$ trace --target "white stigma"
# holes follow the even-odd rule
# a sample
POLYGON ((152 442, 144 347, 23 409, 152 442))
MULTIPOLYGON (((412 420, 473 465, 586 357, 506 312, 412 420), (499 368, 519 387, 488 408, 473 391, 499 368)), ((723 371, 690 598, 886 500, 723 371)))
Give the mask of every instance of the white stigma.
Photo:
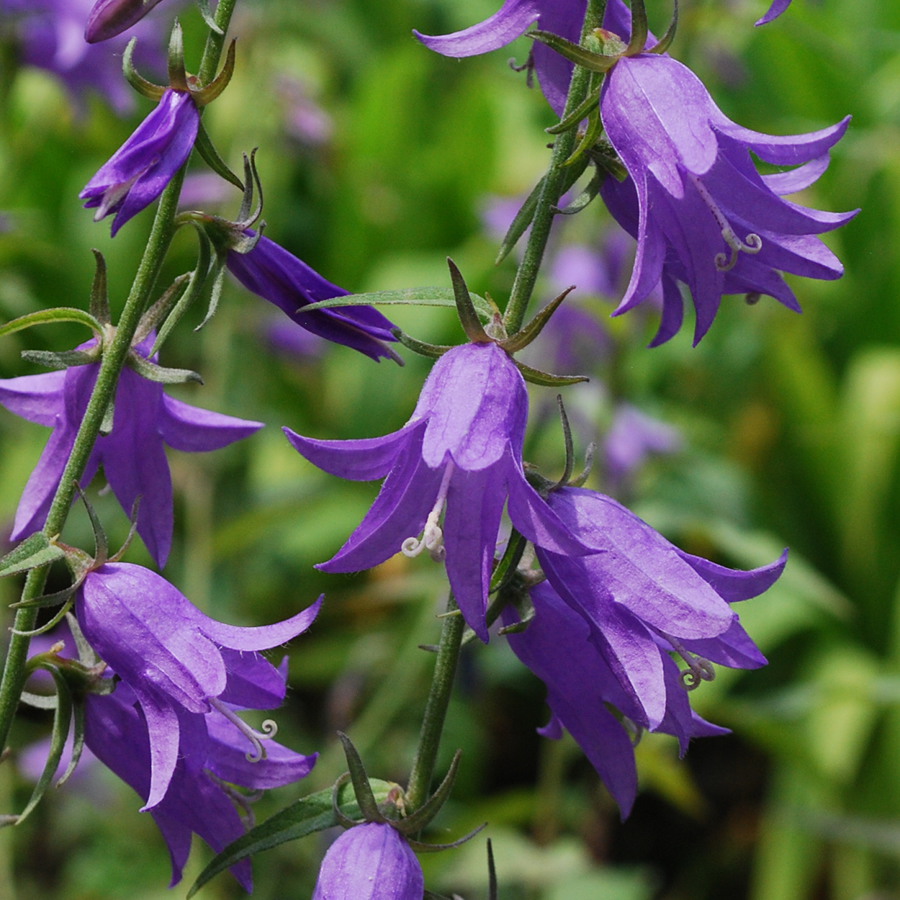
POLYGON ((253 752, 248 751, 246 757, 249 762, 259 762, 267 757, 267 751, 262 741, 273 739, 277 733, 278 727, 274 720, 268 719, 261 724, 262 731, 255 730, 226 705, 216 698, 211 698, 209 702, 216 710, 220 712, 241 731, 253 746, 253 752))
POLYGON ((736 264, 740 251, 754 256, 762 249, 763 243, 761 237, 757 234, 749 232, 743 240, 739 238, 709 192, 696 175, 690 174, 690 178, 704 202, 710 210, 720 228, 722 237, 730 249, 729 253, 716 253, 715 258, 716 269, 723 272, 730 271, 736 264))
POLYGON ((445 550, 443 542, 443 532, 440 526, 439 521, 444 511, 449 484, 452 474, 455 470, 455 465, 451 460, 446 466, 435 503, 427 518, 421 537, 410 536, 401 543, 401 550, 404 555, 410 558, 416 557, 421 554, 423 550, 427 550, 434 561, 439 562, 445 558, 445 550))

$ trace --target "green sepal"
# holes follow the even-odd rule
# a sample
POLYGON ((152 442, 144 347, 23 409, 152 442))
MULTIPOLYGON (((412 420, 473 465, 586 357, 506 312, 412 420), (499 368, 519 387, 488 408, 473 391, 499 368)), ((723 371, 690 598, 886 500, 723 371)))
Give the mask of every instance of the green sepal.
POLYGON ((133 54, 137 39, 132 37, 123 54, 122 68, 124 77, 135 90, 142 95, 157 102, 161 99, 167 88, 149 81, 139 74, 133 63, 133 54))
POLYGON ((539 335, 554 313, 571 291, 575 289, 574 285, 569 287, 549 303, 534 316, 531 321, 527 324, 517 333, 502 341, 498 342, 501 347, 510 354, 517 352, 532 343, 539 335))
POLYGON ((38 532, 28 537, 0 559, 0 576, 9 576, 47 565, 65 556, 65 551, 54 543, 44 532, 38 532))
POLYGON ((100 336, 104 328, 99 320, 89 313, 81 309, 76 308, 58 307, 30 313, 10 321, 0 327, 0 338, 37 325, 61 322, 74 322, 83 324, 100 336))
POLYGON ((192 382, 203 384, 203 379, 199 374, 191 370, 162 367, 154 363, 137 353, 130 353, 127 359, 127 363, 133 370, 146 379, 155 382, 165 384, 180 384, 192 382))
POLYGON ((631 4, 632 18, 630 41, 625 51, 625 55, 632 56, 643 52, 646 45, 649 31, 646 9, 644 0, 632 0, 631 4))
MULTIPOLYGON (((188 900, 204 885, 216 875, 254 854, 338 825, 332 802, 332 789, 328 788, 302 798, 253 828, 240 838, 230 844, 207 865, 197 878, 187 894, 188 900)), ((396 789, 395 784, 373 779, 369 782, 377 803, 385 803, 396 789)), ((350 785, 345 785, 341 792, 340 803, 345 812, 354 817, 360 817, 362 813, 355 801, 350 785)))
POLYGON ((398 823, 398 829, 405 835, 410 836, 424 829, 438 813, 445 804, 451 793, 458 770, 461 757, 461 750, 457 750, 454 754, 451 764, 445 777, 438 788, 425 803, 398 823))
POLYGON ((447 262, 449 266, 454 298, 458 316, 463 329, 466 335, 472 343, 490 343, 491 339, 484 329, 463 276, 453 260, 448 257, 447 262))
POLYGON ((90 314, 98 321, 104 324, 109 324, 111 320, 108 293, 107 269, 104 256, 98 249, 92 247, 92 252, 95 258, 95 273, 92 283, 90 305, 90 314))
POLYGON ((82 579, 80 579, 74 583, 59 591, 34 598, 10 604, 10 608, 18 609, 21 608, 46 608, 55 607, 68 602, 80 586, 82 579))
POLYGON ((53 370, 63 370, 73 367, 97 362, 97 354, 91 351, 72 350, 68 351, 51 351, 27 350, 20 353, 23 359, 43 366, 53 370))
POLYGON ((592 52, 579 45, 552 33, 537 30, 526 33, 527 37, 540 41, 567 59, 584 68, 594 72, 607 72, 619 61, 619 55, 611 56, 592 52))
POLYGON ((14 817, 14 824, 19 825, 24 821, 42 799, 58 768, 68 735, 70 722, 72 715, 72 699, 70 690, 63 675, 57 667, 48 665, 44 667, 53 677, 57 692, 57 704, 54 714, 49 753, 43 771, 34 788, 27 804, 21 813, 14 817))
MULTIPOLYGON (((192 273, 184 273, 175 278, 162 294, 142 316, 132 340, 132 345, 137 346, 149 337, 152 332, 158 330, 160 324, 166 317, 175 305, 179 296, 190 280, 192 273)), ((152 357, 157 351, 156 343, 148 356, 152 357)))
POLYGON ((570 376, 556 375, 542 371, 526 365, 518 360, 512 360, 525 379, 530 382, 538 385, 554 387, 570 385, 589 381, 588 376, 570 376))
POLYGON ((214 146, 201 119, 195 141, 194 148, 213 171, 221 177, 242 191, 246 190, 244 184, 241 180, 227 165, 214 146))
POLYGON ((48 621, 37 628, 28 631, 11 628, 10 631, 14 634, 31 638, 47 633, 54 629, 68 613, 74 601, 73 596, 78 585, 71 586, 70 596, 61 609, 48 621))
POLYGON ((602 83, 591 88, 583 101, 568 115, 563 118, 557 125, 549 127, 544 130, 549 134, 554 135, 562 133, 576 126, 593 111, 599 108, 599 102, 602 83))
POLYGON ((183 31, 178 19, 175 19, 170 34, 167 57, 167 65, 169 82, 172 89, 182 92, 190 92, 184 59, 184 50, 183 31))
POLYGON ((557 208, 556 212, 563 215, 574 215, 586 208, 599 194, 604 178, 603 174, 597 170, 591 180, 582 192, 569 204, 563 208, 557 208))
MULTIPOLYGON (((434 287, 419 287, 344 295, 303 306, 297 313, 302 314, 310 311, 348 306, 384 306, 395 305, 455 308, 455 296, 452 288, 434 287)), ((483 321, 489 321, 493 318, 494 310, 491 304, 484 298, 476 294, 470 294, 471 300, 483 321)))
POLYGON ((73 709, 72 720, 74 728, 72 752, 68 766, 62 776, 58 780, 55 786, 59 787, 64 784, 74 772, 81 759, 85 744, 85 731, 86 711, 84 703, 75 703, 73 709))
POLYGON ((393 328, 392 333, 403 346, 418 354, 428 358, 435 359, 439 358, 445 353, 454 348, 453 345, 438 345, 420 341, 408 335, 399 328, 393 328))
POLYGON ((662 54, 667 52, 673 41, 677 30, 679 9, 678 4, 678 0, 674 0, 673 18, 667 30, 660 40, 648 51, 657 54, 662 54))
POLYGON ((194 99, 198 106, 202 107, 217 99, 229 84, 234 72, 236 53, 236 41, 232 40, 228 48, 225 60, 219 73, 212 81, 198 89, 191 92, 194 99))
POLYGON ((604 127, 598 108, 588 119, 588 124, 576 147, 568 158, 564 161, 563 166, 570 166, 574 165, 583 159, 587 159, 587 154, 596 144, 603 134, 604 127))
MULTIPOLYGON (((338 732, 347 763, 351 782, 355 798, 364 818, 368 821, 379 821, 383 818, 379 809, 363 763, 355 747, 347 735, 342 732, 338 732)), ((340 788, 333 792, 332 799, 337 814, 339 810, 339 800, 340 788)))

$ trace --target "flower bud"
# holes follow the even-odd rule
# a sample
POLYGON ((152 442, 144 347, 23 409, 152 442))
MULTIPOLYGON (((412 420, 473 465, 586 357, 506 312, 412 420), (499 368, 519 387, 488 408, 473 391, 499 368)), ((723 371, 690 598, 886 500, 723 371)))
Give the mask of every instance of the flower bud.
POLYGON ((162 0, 97 0, 89 14, 85 29, 85 40, 89 43, 97 43, 116 36, 132 26, 141 19, 162 0))
POLYGON ((321 866, 313 900, 422 900, 424 892, 424 876, 418 859, 402 835, 387 823, 369 822, 349 829, 339 836, 326 853, 321 866))

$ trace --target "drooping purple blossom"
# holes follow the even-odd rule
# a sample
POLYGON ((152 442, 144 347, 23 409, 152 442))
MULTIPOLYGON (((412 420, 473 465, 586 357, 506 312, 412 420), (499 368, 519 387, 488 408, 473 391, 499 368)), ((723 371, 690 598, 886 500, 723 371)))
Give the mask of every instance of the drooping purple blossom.
POLYGON ((312 900, 421 900, 424 892, 424 877, 420 863, 404 837, 387 823, 369 822, 345 830, 329 848, 322 862, 312 900))
MULTIPOLYGON (((104 96, 119 114, 129 113, 134 107, 134 93, 121 76, 121 56, 128 40, 127 36, 116 38, 100 47, 89 44, 84 39, 85 26, 93 0, 0 0, 0 17, 11 32, 18 47, 19 57, 24 64, 47 70, 57 76, 82 112, 86 109, 86 93, 93 92, 104 96)), ((162 23, 151 18, 137 24, 131 34, 139 38, 134 55, 135 63, 142 71, 165 72, 165 31, 162 23)))
MULTIPOLYGON (((414 31, 415 36, 430 49, 449 57, 468 57, 492 51, 508 44, 525 33, 532 24, 537 23, 538 29, 559 35, 573 42, 579 41, 587 9, 587 0, 506 0, 499 11, 484 21, 462 31, 442 36, 430 36, 414 31)), ((572 71, 572 63, 542 44, 537 44, 532 48, 530 62, 537 73, 541 88, 547 100, 557 113, 561 113, 564 107, 572 71)), ((603 23, 604 28, 620 35, 630 33, 630 14, 623 0, 609 0, 603 23)))
MULTIPOLYGON (((245 288, 277 306, 294 322, 309 331, 331 341, 352 348, 377 361, 384 356, 402 363, 401 358, 387 344, 397 340, 393 333, 394 325, 381 313, 371 306, 349 306, 303 312, 303 308, 313 303, 346 295, 350 293, 328 281, 305 263, 275 242, 262 235, 249 252, 241 253, 232 249, 227 251, 226 264, 229 270, 245 288)), ((251 228, 244 232, 250 239, 257 235, 251 228)))
POLYGON ((770 295, 794 311, 800 306, 780 271, 820 279, 838 279, 844 268, 817 235, 844 224, 857 213, 829 213, 799 206, 781 198, 808 186, 827 166, 827 153, 846 131, 849 118, 821 131, 777 137, 745 129, 721 113, 699 79, 685 66, 667 56, 647 53, 621 58, 606 76, 601 95, 600 110, 607 136, 631 176, 623 183, 608 175, 601 192, 614 218, 639 241, 631 280, 615 315, 640 305, 662 282, 664 308, 653 346, 671 338, 680 328, 684 310, 678 282, 688 285, 696 312, 694 344, 706 334, 717 312, 723 294, 770 295), (771 164, 800 167, 790 172, 759 175, 749 151, 771 164))
POLYGON ((89 43, 95 43, 107 40, 120 34, 134 25, 162 0, 97 0, 90 11, 84 31, 85 40, 89 43))
POLYGON ((157 199, 190 155, 199 129, 199 111, 193 98, 188 92, 169 89, 163 95, 156 107, 126 141, 96 173, 79 195, 85 201, 84 208, 96 208, 94 220, 98 221, 115 212, 111 232, 113 236, 131 218, 157 199))
MULTIPOLYGON (((217 709, 205 714, 182 714, 178 756, 164 797, 149 809, 168 846, 172 864, 172 887, 180 881, 190 852, 192 833, 196 833, 217 853, 245 833, 245 825, 233 801, 234 793, 226 784, 258 791, 297 782, 310 773, 318 755, 299 755, 273 740, 266 740, 266 755, 254 760, 248 759, 249 743, 234 711, 227 707, 228 717, 217 709)), ((154 752, 144 708, 129 685, 120 683, 111 695, 90 694, 86 699, 85 740, 88 750, 138 793, 148 806, 152 788, 154 752)), ((252 873, 249 859, 231 866, 231 871, 246 890, 252 892, 252 873)))
POLYGON ((335 557, 317 567, 328 572, 353 572, 376 566, 401 550, 411 557, 427 549, 436 558, 445 560, 450 585, 466 621, 483 640, 488 640, 485 618, 488 589, 504 504, 515 527, 534 543, 566 554, 585 551, 525 479, 521 459, 528 403, 524 380, 508 355, 494 343, 455 346, 438 360, 425 383, 413 415, 403 428, 384 437, 341 441, 313 440, 284 429, 294 448, 320 469, 350 480, 385 479, 378 497, 361 523, 335 557))
POLYGON ((767 24, 775 19, 788 9, 792 0, 774 0, 766 14, 759 19, 755 24, 757 26, 767 24))
MULTIPOLYGON (((164 445, 192 453, 222 448, 257 431, 263 423, 244 420, 195 407, 165 395, 162 384, 147 380, 126 366, 120 377, 115 400, 112 432, 98 438, 81 479, 86 486, 102 466, 107 482, 128 514, 140 497, 137 530, 158 565, 164 565, 171 549, 173 525, 173 490, 164 445)), ((12 539, 17 540, 43 527, 100 369, 97 362, 60 371, 0 380, 0 405, 28 420, 54 430, 24 490, 15 518, 12 539)), ((152 337, 135 349, 144 356, 149 352, 152 337)), ((93 340, 79 349, 88 349, 97 342, 93 340)))
POLYGON ((774 563, 749 571, 733 570, 681 551, 622 505, 600 493, 568 487, 550 494, 547 502, 574 534, 595 552, 575 558, 537 547, 537 556, 547 580, 532 591, 536 617, 522 633, 508 635, 515 653, 546 683, 553 716, 544 733, 557 738, 563 726, 571 732, 617 800, 624 815, 629 813, 637 789, 632 744, 623 726, 604 706, 610 703, 636 727, 676 735, 683 753, 692 737, 724 732, 692 712, 685 688, 712 677, 712 663, 737 668, 757 668, 766 662, 729 604, 762 594, 778 579, 785 565, 786 553, 774 563), (675 657, 688 667, 680 673, 675 657))
MULTIPOLYGON (((76 594, 75 611, 85 638, 133 694, 149 735, 149 764, 142 760, 144 809, 155 808, 172 794, 179 762, 191 769, 205 767, 221 778, 254 787, 266 787, 267 768, 244 770, 233 743, 239 739, 244 753, 254 752, 257 758, 267 754, 262 742, 267 738, 242 723, 233 709, 271 709, 284 699, 285 676, 258 652, 278 646, 308 629, 317 614, 322 599, 291 618, 269 626, 245 627, 226 625, 206 616, 164 578, 148 569, 133 564, 108 563, 88 573, 76 594), (236 727, 233 733, 222 719, 236 727)), ((290 761, 275 755, 270 765, 290 761)))

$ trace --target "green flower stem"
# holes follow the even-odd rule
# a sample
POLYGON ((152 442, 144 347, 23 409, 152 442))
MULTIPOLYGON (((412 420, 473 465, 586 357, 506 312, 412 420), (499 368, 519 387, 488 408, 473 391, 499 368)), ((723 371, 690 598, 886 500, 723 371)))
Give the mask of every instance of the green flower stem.
MULTIPOLYGON (((535 286, 556 213, 555 209, 561 197, 565 162, 571 155, 576 145, 577 129, 572 128, 557 136, 554 143, 550 162, 539 196, 526 247, 514 280, 504 318, 504 324, 508 334, 513 335, 521 329, 535 286)), ((562 118, 575 111, 585 98, 591 75, 587 69, 575 65, 562 118)), ((582 33, 582 44, 590 32, 603 21, 607 0, 590 0, 582 33)))
POLYGON ((461 642, 466 623, 451 595, 448 601, 447 614, 443 620, 441 635, 430 691, 426 704, 418 745, 407 788, 406 799, 410 811, 414 811, 423 805, 428 798, 433 778, 442 733, 451 695, 460 652, 461 642))
MULTIPOLYGON (((102 356, 97 380, 51 506, 43 531, 50 537, 58 536, 65 525, 78 485, 96 441, 106 411, 116 391, 117 385, 141 317, 149 302, 175 230, 174 223, 186 165, 173 178, 161 195, 148 242, 113 337, 102 356)), ((36 609, 23 608, 16 612, 0 688, 0 750, 6 746, 13 719, 26 678, 25 668, 30 640, 27 635, 16 633, 34 630, 38 613, 36 609)), ((236 0, 220 0, 215 19, 224 34, 211 34, 206 46, 200 68, 201 73, 215 71, 219 64, 227 30, 236 0)), ((20 600, 27 601, 40 596, 46 583, 47 568, 29 571, 20 600)))

